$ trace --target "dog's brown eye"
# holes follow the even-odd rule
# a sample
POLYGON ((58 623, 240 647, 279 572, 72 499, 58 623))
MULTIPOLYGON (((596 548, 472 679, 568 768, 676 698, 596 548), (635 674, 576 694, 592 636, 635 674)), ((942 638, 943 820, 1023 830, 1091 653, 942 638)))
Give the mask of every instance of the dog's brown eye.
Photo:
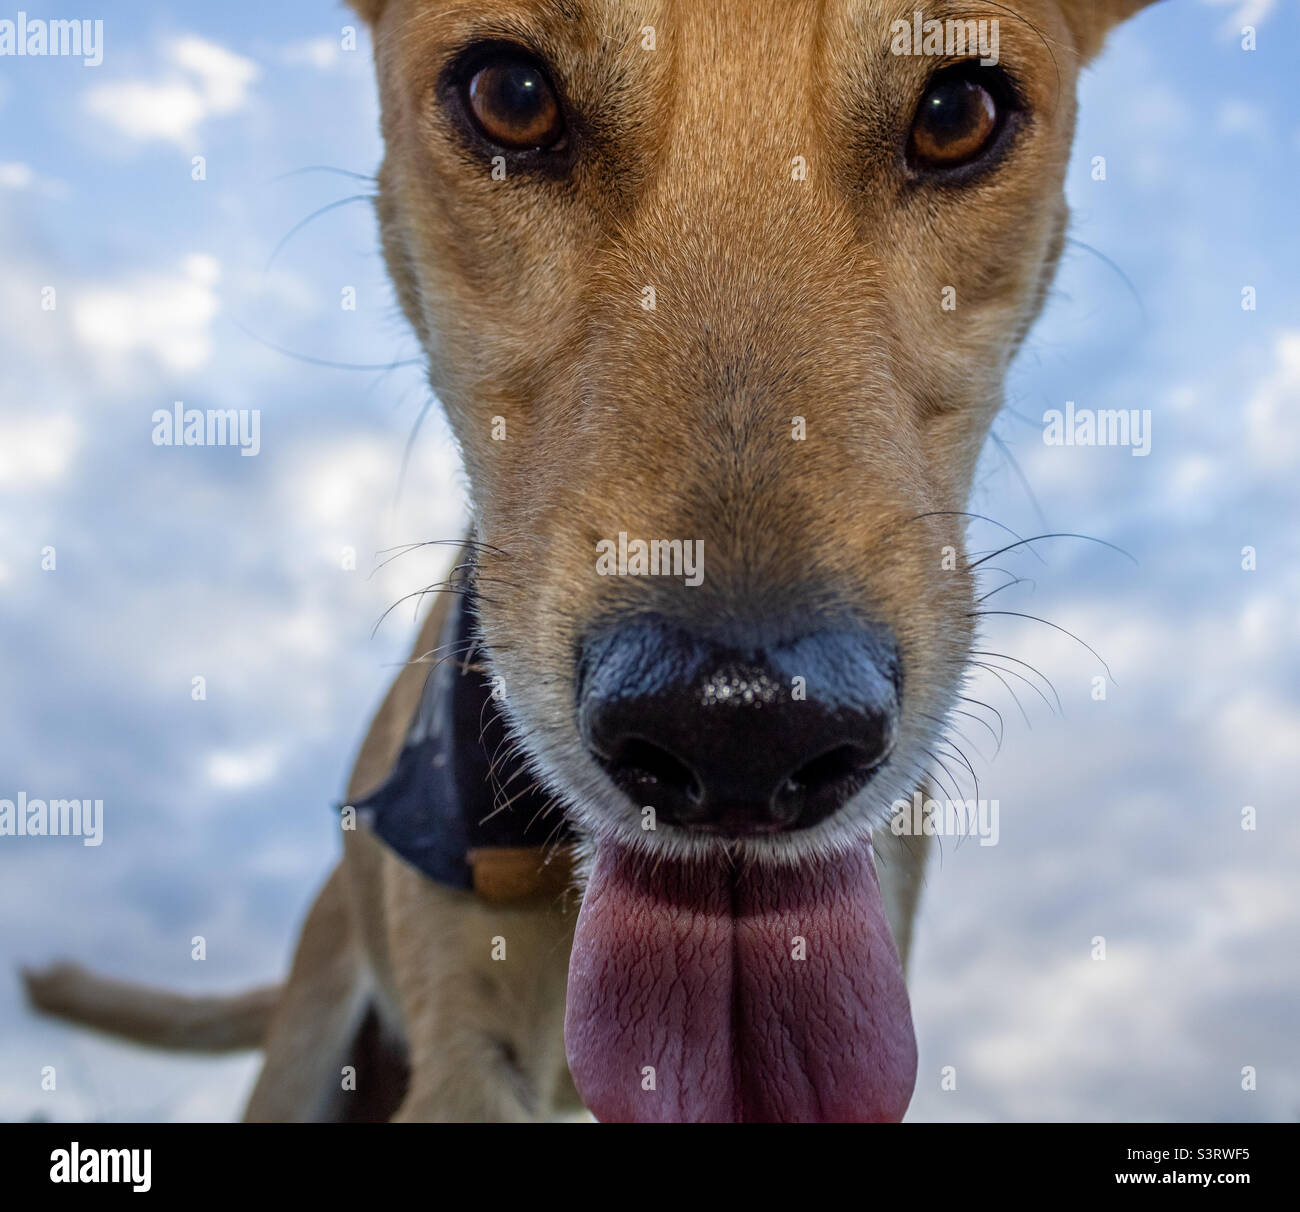
POLYGON ((984 153, 993 143, 1002 123, 1004 109, 993 89, 979 77, 960 71, 941 73, 932 80, 915 113, 909 138, 908 158, 916 166, 923 169, 952 169, 971 163, 984 153))
POLYGON ((492 61, 482 66, 469 78, 466 88, 466 104, 483 135, 493 143, 510 150, 538 149, 551 147, 559 141, 564 129, 562 113, 556 94, 541 67, 527 58, 511 57, 492 61))

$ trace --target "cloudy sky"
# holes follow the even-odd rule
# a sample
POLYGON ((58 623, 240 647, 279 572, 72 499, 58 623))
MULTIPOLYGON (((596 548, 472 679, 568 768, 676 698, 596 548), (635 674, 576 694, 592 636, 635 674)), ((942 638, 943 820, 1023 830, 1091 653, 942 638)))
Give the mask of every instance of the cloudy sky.
MULTIPOLYGON (((421 427, 399 488, 403 450, 428 398, 417 366, 383 367, 418 356, 386 283, 364 194, 380 153, 368 48, 339 49, 346 13, 329 3, 134 3, 108 16, 101 67, 56 59, 0 59, 0 592, 5 692, 0 698, 0 794, 104 799, 105 841, 0 839, 0 1117, 225 1119, 237 1114, 257 1058, 200 1061, 157 1056, 37 1021, 21 1006, 15 965, 65 954, 115 973, 189 989, 232 989, 282 972, 299 918, 335 855, 330 811, 369 713, 411 638, 409 610, 374 624, 394 599, 438 577, 438 557, 413 554, 371 575, 378 552, 403 542, 456 536, 462 514, 459 471, 436 413, 421 427), (261 409, 261 453, 154 446, 151 415, 173 406, 261 409), (41 1091, 43 1065, 56 1066, 58 1090, 41 1091), (189 958, 193 935, 207 938, 207 960, 189 958), (278 248, 300 219, 335 206, 278 248), (372 368, 342 370, 288 355, 372 368)), ((1145 14, 1118 35, 1082 85, 1082 116, 1069 181, 1075 235, 1050 306, 1016 367, 971 505, 1021 532, 1078 531, 1124 547, 1137 564, 1097 544, 1062 539, 994 561, 1024 579, 987 605, 1041 616, 1083 637, 1110 666, 1098 700, 1099 659, 1047 625, 993 617, 983 645, 1041 668, 1062 700, 1010 678, 976 683, 1005 720, 1003 744, 966 722, 983 794, 1000 802, 1000 844, 948 843, 928 882, 911 977, 922 1064, 912 1119, 1296 1119, 1300 827, 1288 801, 1300 776, 1300 258, 1294 199, 1300 182, 1300 105, 1294 85, 1300 6, 1290 0, 1179 0, 1145 14), (1042 415, 1069 400, 1079 408, 1150 409, 1152 452, 1044 445, 1042 415), (1242 24, 1258 26, 1258 50, 1240 49, 1242 24)), ((997 534, 975 529, 974 549, 996 546, 997 534)), ((73 13, 28 0, 31 16, 73 13)))

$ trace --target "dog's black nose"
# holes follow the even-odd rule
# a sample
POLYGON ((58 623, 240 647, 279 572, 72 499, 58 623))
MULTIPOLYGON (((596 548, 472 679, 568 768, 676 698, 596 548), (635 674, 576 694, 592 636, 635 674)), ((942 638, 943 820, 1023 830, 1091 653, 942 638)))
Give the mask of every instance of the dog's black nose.
POLYGON ((641 618, 599 633, 583 646, 579 692, 580 725, 589 748, 608 774, 640 806, 653 806, 659 819, 697 831, 736 836, 810 827, 835 812, 859 790, 889 755, 895 740, 899 711, 899 665, 896 644, 883 627, 820 631, 777 646, 727 647, 655 618, 641 618))

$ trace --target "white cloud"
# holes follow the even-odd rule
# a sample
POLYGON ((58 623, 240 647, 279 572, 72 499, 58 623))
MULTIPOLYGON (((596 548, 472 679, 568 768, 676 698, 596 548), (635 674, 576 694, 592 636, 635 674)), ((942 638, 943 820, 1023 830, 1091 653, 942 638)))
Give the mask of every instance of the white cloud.
POLYGON ((34 191, 49 197, 64 197, 67 193, 66 183, 50 178, 46 178, 37 174, 26 162, 0 162, 0 188, 16 191, 34 191))
POLYGON ((216 44, 194 36, 188 36, 174 41, 171 46, 176 63, 198 78, 205 99, 213 114, 226 114, 242 108, 247 102, 249 88, 260 73, 255 63, 216 44))
POLYGON ((1279 335, 1274 345, 1274 365, 1255 392, 1246 408, 1249 445, 1258 466, 1277 471, 1291 471, 1300 457, 1300 331, 1288 330, 1279 335))
POLYGON ((1226 769, 1252 772, 1264 768, 1294 773, 1296 762, 1291 756, 1294 752, 1295 738, 1300 735, 1300 714, 1294 703, 1285 700, 1269 691, 1251 688, 1242 691, 1227 701, 1218 713, 1213 733, 1216 745, 1215 758, 1226 769))
POLYGON ((72 418, 64 415, 50 416, 26 414, 0 419, 0 486, 7 490, 26 489, 54 484, 63 479, 75 457, 81 438, 81 429, 72 418))
POLYGON ((340 63, 342 53, 340 45, 336 38, 326 35, 302 40, 291 44, 284 49, 283 60, 289 66, 309 66, 323 71, 332 69, 340 63))
POLYGON ((1218 466, 1214 460, 1200 453, 1176 456, 1167 478, 1168 501, 1171 508, 1191 509, 1199 505, 1208 507, 1215 488, 1215 478, 1218 466))
POLYGON ((196 127, 206 113, 201 95, 187 83, 153 84, 138 82, 125 82, 104 85, 87 95, 87 107, 89 111, 130 137, 139 141, 164 140, 186 146, 193 140, 196 127))
POLYGON ((338 445, 315 452, 311 464, 305 468, 297 487, 306 517, 322 528, 346 526, 373 510, 376 499, 382 500, 393 474, 391 451, 378 441, 370 440, 344 446, 338 445))
POLYGON ((144 353, 171 371, 192 371, 204 365, 212 354, 211 324, 220 306, 215 287, 220 277, 220 264, 211 256, 194 254, 184 258, 178 276, 146 275, 123 285, 110 285, 86 289, 73 303, 73 326, 78 338, 93 351, 115 360, 128 353, 144 353))
POLYGON ((1236 98, 1229 98, 1220 103, 1217 110, 1216 127, 1219 132, 1226 135, 1249 134, 1263 137, 1269 134, 1269 123, 1265 111, 1256 104, 1236 98))
POLYGON ((1167 135, 1185 130, 1193 113, 1184 96, 1174 89, 1161 85, 1150 85, 1136 91, 1132 101, 1131 115, 1134 129, 1151 134, 1162 133, 1167 135))
POLYGON ((456 457, 450 445, 429 441, 418 446, 408 471, 407 490, 399 495, 398 479, 402 460, 401 446, 390 438, 369 437, 359 434, 305 448, 280 488, 285 513, 298 521, 304 548, 320 552, 320 558, 336 563, 340 546, 356 546, 360 574, 368 576, 374 571, 384 592, 398 594, 412 587, 407 581, 411 560, 399 560, 382 566, 387 558, 376 553, 416 538, 455 537, 464 526, 456 457), (439 490, 435 507, 415 487, 433 485, 439 490))
MULTIPOLYGON (((1122 924, 1135 910, 1131 903, 1118 913, 1099 899, 1043 948, 994 948, 986 957, 1015 987, 1014 999, 991 995, 972 967, 927 973, 919 1004, 944 1007, 931 1015, 944 1034, 943 1063, 956 1063, 968 1089, 981 1090, 999 1111, 988 1118, 1039 1119, 1147 1118, 1161 1106, 1157 1091, 1177 1099, 1168 1115, 1197 1117, 1197 1107, 1213 1106, 1220 1117, 1240 1094, 1238 1054, 1219 1032, 1204 1030, 1196 998, 1245 1003, 1238 991, 1251 988, 1250 945, 1285 939, 1296 926, 1295 900, 1289 885, 1277 873, 1254 870, 1249 874, 1204 872, 1196 881, 1180 876, 1149 881, 1141 906, 1172 931, 1159 945, 1129 933, 1122 924), (1092 960, 1090 950, 1095 933, 1107 938, 1106 959, 1092 960), (1163 996, 1167 988, 1194 990, 1192 998, 1181 1000, 1163 996)), ((1295 1078, 1272 1063, 1272 1097, 1263 1117, 1287 1105, 1295 1078)), ((1271 1060, 1276 1041, 1252 1038, 1248 1049, 1261 1065, 1271 1060)), ((949 1110, 922 1088, 918 1111, 949 1110)))
POLYGON ((1239 36, 1242 28, 1246 26, 1257 26, 1267 19, 1276 6, 1276 0, 1204 0, 1204 2, 1217 7, 1233 6, 1232 11, 1222 25, 1222 35, 1226 37, 1239 36))
POLYGON ((28 188, 35 181, 35 175, 29 165, 19 162, 0 162, 0 188, 20 190, 28 188))
POLYGON ((227 790, 242 790, 268 782, 273 778, 279 766, 279 759, 276 751, 267 745, 243 751, 221 751, 210 754, 206 766, 208 777, 213 784, 227 790))
POLYGON ((193 146, 200 125, 209 119, 234 113, 248 107, 251 86, 260 74, 257 64, 216 44, 191 35, 168 42, 169 69, 163 80, 129 80, 105 83, 90 90, 85 97, 86 110, 133 140, 171 142, 188 149, 193 146))

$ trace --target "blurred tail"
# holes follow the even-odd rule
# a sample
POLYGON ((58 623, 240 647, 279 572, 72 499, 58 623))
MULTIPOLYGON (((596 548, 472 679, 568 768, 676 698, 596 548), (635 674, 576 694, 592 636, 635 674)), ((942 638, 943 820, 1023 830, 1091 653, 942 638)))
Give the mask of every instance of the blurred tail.
POLYGON ((23 970, 22 977, 31 1004, 37 1011, 156 1048, 217 1053, 261 1047, 282 987, 269 986, 227 996, 185 996, 147 986, 132 984, 101 977, 73 963, 60 963, 41 970, 23 970))

